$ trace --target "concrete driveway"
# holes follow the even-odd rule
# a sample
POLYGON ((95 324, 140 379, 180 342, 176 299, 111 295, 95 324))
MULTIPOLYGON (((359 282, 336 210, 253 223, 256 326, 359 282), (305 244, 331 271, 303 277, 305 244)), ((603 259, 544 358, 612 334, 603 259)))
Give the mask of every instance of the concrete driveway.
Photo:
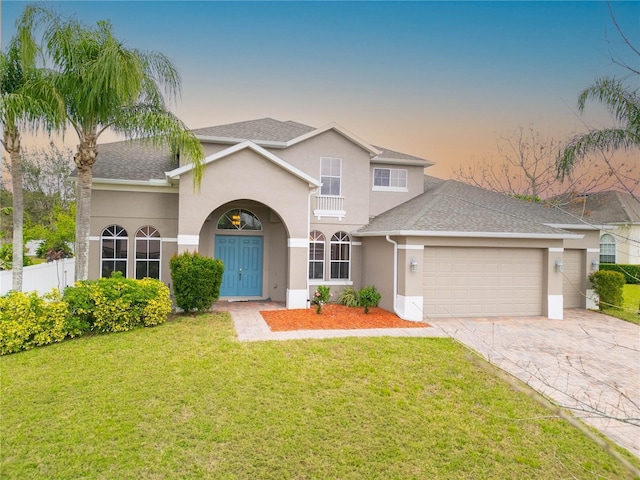
POLYGON ((640 457, 640 326, 587 310, 565 310, 565 320, 550 320, 543 317, 513 318, 502 317, 466 319, 460 318, 429 320, 430 323, 479 353, 495 365, 517 377, 538 391, 571 410, 575 415, 604 433, 614 441, 640 457), (634 425, 617 420, 630 419, 634 425))

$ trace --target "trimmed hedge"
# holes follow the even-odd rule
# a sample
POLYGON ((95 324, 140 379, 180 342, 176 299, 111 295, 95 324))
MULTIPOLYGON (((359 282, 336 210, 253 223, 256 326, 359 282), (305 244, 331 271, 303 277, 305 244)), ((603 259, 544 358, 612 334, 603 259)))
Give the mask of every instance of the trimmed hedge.
POLYGON ((601 263, 599 269, 605 271, 613 271, 618 272, 623 274, 625 278, 625 282, 628 284, 640 284, 640 265, 620 264, 613 264, 601 263))
POLYGON ((109 278, 103 278, 96 281, 77 282, 75 286, 66 288, 62 297, 56 289, 40 298, 36 293, 11 292, 0 299, 0 356, 57 342, 91 332, 103 333, 123 331, 142 326, 152 326, 164 322, 171 311, 171 301, 169 297, 169 290, 161 281, 147 278, 142 280, 126 279, 119 274, 109 278))
POLYGON ((622 306, 623 301, 624 275, 618 272, 602 270, 598 270, 589 275, 589 279, 595 291, 599 298, 599 309, 602 310, 609 307, 618 307, 622 306))
POLYGON ((54 290, 40 298, 35 292, 25 293, 12 291, 0 298, 0 355, 4 355, 30 349, 39 346, 60 342, 69 336, 73 336, 68 324, 68 304, 62 300, 58 291, 54 290))
POLYGON ((64 300, 69 303, 70 315, 74 325, 82 332, 95 331, 99 333, 118 332, 127 331, 140 326, 153 326, 164 322, 171 311, 171 303, 168 287, 158 280, 149 278, 139 280, 122 277, 121 272, 116 272, 109 278, 103 278, 93 281, 85 281, 77 282, 74 287, 68 287, 64 293, 64 300))
POLYGON ((225 267, 221 260, 203 256, 197 253, 185 252, 179 255, 174 255, 170 261, 170 267, 176 305, 185 312, 209 310, 219 297, 221 282, 225 267))

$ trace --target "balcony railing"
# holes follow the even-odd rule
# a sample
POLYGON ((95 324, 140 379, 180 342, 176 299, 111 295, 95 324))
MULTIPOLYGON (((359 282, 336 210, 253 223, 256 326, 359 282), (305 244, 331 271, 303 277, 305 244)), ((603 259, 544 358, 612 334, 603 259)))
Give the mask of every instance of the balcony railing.
POLYGON ((325 217, 332 217, 342 219, 346 214, 344 207, 344 197, 338 196, 316 195, 316 206, 313 213, 318 219, 325 217))

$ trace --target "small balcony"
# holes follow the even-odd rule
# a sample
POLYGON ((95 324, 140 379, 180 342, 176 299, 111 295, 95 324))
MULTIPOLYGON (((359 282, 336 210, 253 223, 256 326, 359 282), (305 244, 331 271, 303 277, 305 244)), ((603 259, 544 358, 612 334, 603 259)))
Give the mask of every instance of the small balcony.
POLYGON ((346 214, 344 207, 344 197, 340 196, 317 195, 315 208, 312 214, 319 219, 325 217, 338 218, 340 221, 346 214))

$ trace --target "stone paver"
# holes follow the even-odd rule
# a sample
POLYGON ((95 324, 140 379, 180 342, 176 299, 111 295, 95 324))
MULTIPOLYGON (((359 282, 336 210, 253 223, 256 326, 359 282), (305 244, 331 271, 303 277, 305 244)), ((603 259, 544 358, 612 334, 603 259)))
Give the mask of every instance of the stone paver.
POLYGON ((231 311, 239 341, 283 340, 356 336, 452 337, 481 355, 495 365, 520 379, 541 393, 572 410, 575 415, 604 433, 614 441, 640 457, 640 326, 589 311, 576 309, 565 310, 565 320, 550 320, 544 317, 510 317, 434 319, 428 321, 431 327, 403 329, 323 330, 306 330, 286 332, 272 332, 259 314, 260 310, 285 308, 282 304, 274 302, 218 302, 214 308, 231 311), (635 419, 635 426, 619 421, 618 418, 635 419))

